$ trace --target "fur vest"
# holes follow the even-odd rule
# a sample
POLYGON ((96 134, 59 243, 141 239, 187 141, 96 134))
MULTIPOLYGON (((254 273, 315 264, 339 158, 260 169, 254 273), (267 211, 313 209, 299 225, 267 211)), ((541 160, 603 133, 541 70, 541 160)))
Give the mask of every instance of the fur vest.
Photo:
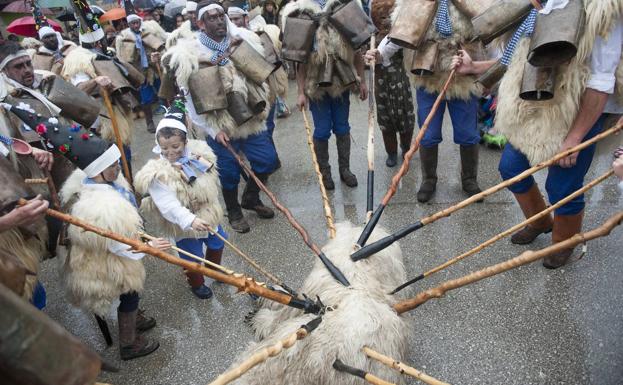
MULTIPOLYGON (((318 83, 321 79, 327 58, 332 57, 343 61, 348 65, 359 81, 354 64, 355 53, 351 46, 333 26, 329 22, 327 17, 321 17, 315 35, 315 49, 312 49, 306 68, 305 95, 312 100, 317 100, 321 98, 326 94, 336 98, 351 86, 344 87, 335 70, 332 79, 332 85, 328 87, 319 87, 318 83)), ((314 0, 297 0, 299 1, 289 3, 283 8, 282 15, 282 30, 285 31, 285 24, 288 16, 295 12, 300 12, 312 15, 322 12, 330 12, 335 8, 341 4, 339 0, 328 0, 323 10, 314 0)), ((358 0, 357 4, 362 5, 358 0)))
MULTIPOLYGON (((227 64, 219 67, 220 76, 223 83, 225 94, 234 91, 242 94, 246 102, 249 90, 252 86, 262 99, 266 101, 266 109, 238 127, 227 109, 214 110, 199 116, 205 120, 207 125, 211 127, 216 131, 225 131, 230 138, 237 139, 243 139, 251 135, 259 133, 266 129, 264 122, 268 114, 270 106, 268 99, 269 85, 265 82, 260 86, 249 80, 245 76, 230 60, 227 64)), ((212 51, 200 43, 196 33, 191 31, 188 23, 188 28, 179 28, 169 40, 167 44, 170 46, 164 55, 162 61, 165 68, 173 73, 178 86, 188 89, 193 86, 189 82, 189 78, 200 69, 200 64, 205 65, 211 61, 212 51)), ((238 37, 244 39, 257 51, 264 55, 264 51, 259 36, 248 30, 238 29, 238 37)), ((203 92, 210 93, 209 89, 203 92)))
MULTIPOLYGON (((475 60, 481 55, 479 43, 474 49, 469 43, 474 38, 474 33, 470 18, 460 12, 452 2, 448 2, 449 14, 453 30, 452 36, 445 38, 436 30, 434 19, 426 33, 424 41, 433 41, 438 43, 438 56, 434 74, 426 76, 410 76, 415 87, 424 89, 431 94, 440 92, 450 73, 452 58, 461 47, 465 48, 475 60)), ((467 100, 473 96, 481 95, 481 89, 476 81, 476 76, 466 76, 457 74, 448 89, 446 95, 446 99, 458 99, 467 100)), ((392 15, 392 22, 395 21, 402 8, 402 4, 408 0, 397 0, 392 15)), ((408 73, 410 73, 413 51, 410 51, 404 62, 408 73)))
MULTIPOLYGON (((584 0, 586 12, 586 25, 579 44, 577 55, 568 63, 558 67, 554 97, 546 101, 526 101, 519 97, 523 75, 524 66, 527 61, 530 39, 524 37, 520 42, 507 71, 500 84, 495 129, 506 136, 512 145, 526 155, 531 164, 536 164, 552 157, 558 152, 572 125, 579 110, 580 102, 590 76, 590 56, 597 36, 606 37, 614 24, 623 15, 623 3, 619 0, 584 0)), ((623 64, 620 64, 617 73, 617 90, 623 96, 623 64)))
MULTIPOLYGON (((181 170, 175 167, 167 160, 162 158, 149 160, 141 170, 135 175, 135 185, 138 193, 144 196, 148 194, 149 187, 153 182, 157 181, 172 189, 180 202, 194 214, 209 223, 212 228, 216 229, 223 217, 223 210, 218 199, 220 188, 220 184, 216 167, 216 156, 205 141, 195 140, 188 140, 188 149, 191 154, 200 156, 215 165, 211 170, 198 176, 194 183, 190 184, 184 180, 181 170)), ((141 212, 149 224, 155 227, 156 233, 160 236, 173 237, 177 239, 184 238, 202 238, 208 235, 204 233, 198 233, 192 230, 185 231, 175 224, 168 221, 163 217, 150 196, 146 196, 141 202, 141 212)))
MULTIPOLYGON (((67 228, 70 244, 66 259, 63 263, 64 280, 69 298, 75 304, 99 315, 107 314, 113 301, 123 293, 142 290, 145 277, 145 272, 142 261, 129 259, 110 253, 108 246, 114 241, 71 225, 67 228)), ((102 188, 83 184, 86 174, 77 168, 69 178, 60 192, 60 197, 64 206, 69 206, 68 211, 71 215, 94 225, 131 238, 136 238, 142 229, 142 220, 136 208, 116 191, 111 188, 102 188)), ((121 172, 116 183, 130 189, 121 172)))
MULTIPOLYGON (((92 79, 98 76, 93 63, 96 57, 94 53, 81 47, 77 47, 70 52, 64 60, 62 75, 64 79, 70 82, 73 77, 81 73, 85 74, 92 79)), ((122 107, 117 103, 115 103, 113 98, 113 107, 117 120, 120 134, 122 142, 127 145, 131 143, 133 122, 132 112, 122 107)), ((99 89, 96 88, 92 96, 99 101, 101 106, 99 116, 100 127, 98 127, 99 133, 103 139, 112 142, 116 141, 112 127, 112 121, 110 120, 109 113, 104 103, 103 99, 99 94, 99 89)))
MULTIPOLYGON (((140 60, 140 53, 136 45, 136 36, 130 28, 126 28, 119 33, 115 39, 115 50, 118 58, 123 61, 131 64, 139 71, 143 71, 140 60)), ((141 22, 141 35, 144 39, 148 34, 164 43, 167 39, 167 34, 161 26, 155 20, 150 20, 141 22)), ((151 84, 157 71, 154 65, 149 58, 150 54, 155 51, 148 46, 144 45, 148 59, 149 66, 147 78, 151 84)))

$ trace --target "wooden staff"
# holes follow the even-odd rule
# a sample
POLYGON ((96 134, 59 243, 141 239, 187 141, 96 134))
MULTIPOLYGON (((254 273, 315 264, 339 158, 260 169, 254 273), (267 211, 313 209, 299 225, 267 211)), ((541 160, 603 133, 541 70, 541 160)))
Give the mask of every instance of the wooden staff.
POLYGON ((47 169, 44 169, 43 171, 46 177, 44 179, 46 182, 48 189, 50 193, 50 197, 52 202, 53 208, 60 210, 61 206, 60 200, 57 191, 50 173, 47 169))
POLYGON ((341 372, 347 373, 352 375, 363 379, 367 382, 376 385, 396 385, 386 381, 372 374, 345 364, 337 358, 333 364, 333 368, 341 372))
POLYGON ((255 181, 258 186, 269 198, 275 207, 285 215, 289 223, 297 230, 303 239, 304 243, 316 254, 332 276, 344 286, 350 286, 350 284, 343 274, 330 260, 311 239, 308 233, 303 226, 298 223, 288 208, 283 205, 276 199, 275 195, 271 192, 245 163, 240 156, 231 146, 227 141, 224 145, 227 148, 247 174, 255 181))
POLYGON ((516 183, 547 167, 554 165, 560 160, 593 144, 606 137, 623 129, 623 117, 615 126, 592 138, 572 148, 558 154, 546 161, 530 168, 518 175, 512 178, 498 184, 478 194, 476 194, 452 206, 404 227, 390 235, 366 246, 356 251, 351 255, 351 259, 356 260, 367 258, 371 255, 384 249, 396 241, 417 230, 442 218, 448 217, 455 212, 516 183))
MULTIPOLYGON (((129 245, 134 251, 148 254, 172 264, 179 266, 189 271, 196 272, 216 280, 236 287, 242 292, 255 294, 282 304, 304 310, 308 313, 318 313, 321 309, 317 304, 307 299, 301 300, 290 295, 268 289, 259 285, 252 279, 243 275, 227 275, 196 263, 193 263, 167 253, 142 242, 138 240, 129 238, 105 229, 100 228, 83 221, 73 216, 51 209, 46 209, 46 215, 53 217, 104 237, 129 245)), ((20 199, 18 204, 23 205, 27 203, 25 199, 20 199)))
MULTIPOLYGON (((221 271, 226 274, 234 276, 235 272, 223 266, 210 261, 195 255, 175 246, 171 245, 171 248, 179 253, 187 256, 199 262, 204 263, 216 269, 221 271)), ((150 240, 154 240, 158 238, 150 235, 143 232, 139 232, 138 236, 150 240)))
MULTIPOLYGON (((366 221, 369 221, 372 216, 374 208, 374 172, 375 168, 374 161, 374 130, 376 113, 375 98, 375 69, 376 61, 374 58, 369 65, 369 88, 368 99, 369 103, 368 120, 368 132, 367 155, 368 166, 367 187, 367 204, 366 221)), ((375 50, 375 35, 373 34, 370 41, 370 50, 375 50)))
POLYGON ((616 226, 620 225, 623 220, 623 210, 608 219, 604 224, 588 232, 577 234, 568 239, 537 251, 529 250, 512 259, 483 269, 456 279, 447 281, 436 287, 425 291, 410 299, 398 303, 393 306, 394 310, 399 314, 412 310, 431 299, 443 297, 447 292, 527 264, 562 251, 573 248, 579 244, 598 238, 607 236, 616 226))
POLYGON ((110 117, 114 135, 115 136, 116 144, 120 151, 121 155, 122 166, 124 175, 129 184, 133 187, 133 181, 128 162, 125 153, 123 143, 121 139, 120 132, 116 115, 114 111, 113 107, 108 91, 104 87, 100 87, 100 92, 103 98, 110 117))
POLYGON ((433 105, 426 119, 422 125, 418 134, 411 144, 410 148, 404 157, 404 160, 399 170, 394 176, 386 193, 381 202, 370 218, 356 243, 355 249, 363 247, 377 224, 384 209, 395 194, 399 183, 404 175, 409 171, 411 159, 420 146, 420 143, 440 105, 457 71, 452 69, 443 87, 433 105))
POLYGON ((48 178, 29 178, 24 180, 24 183, 29 184, 47 184, 48 182, 48 178))
POLYGON ((417 379, 427 384, 432 385, 451 385, 447 383, 436 379, 416 369, 373 350, 368 347, 364 347, 363 350, 366 355, 371 358, 391 368, 399 371, 400 373, 408 375, 417 379))
POLYGON ((526 226, 544 217, 579 196, 583 194, 590 189, 599 184, 614 174, 614 170, 610 170, 555 204, 547 208, 518 224, 513 226, 505 231, 498 234, 486 241, 466 252, 426 272, 419 275, 413 279, 401 285, 392 291, 390 294, 394 294, 414 283, 446 268, 470 256, 475 254, 503 238, 512 234, 526 226))
POLYGON ((334 220, 329 200, 320 169, 314 147, 311 128, 307 115, 306 110, 302 109, 303 118, 307 136, 307 141, 311 151, 312 157, 312 161, 319 183, 323 204, 324 211, 329 231, 329 238, 332 239, 336 237, 336 229, 334 224, 334 220))
POLYGON ((254 367, 266 361, 271 357, 275 357, 285 349, 292 347, 297 341, 305 338, 315 329, 316 329, 322 320, 322 317, 317 317, 305 325, 303 325, 294 333, 270 346, 267 347, 257 352, 244 361, 237 367, 220 375, 212 382, 208 385, 224 385, 229 383, 240 377, 254 367))

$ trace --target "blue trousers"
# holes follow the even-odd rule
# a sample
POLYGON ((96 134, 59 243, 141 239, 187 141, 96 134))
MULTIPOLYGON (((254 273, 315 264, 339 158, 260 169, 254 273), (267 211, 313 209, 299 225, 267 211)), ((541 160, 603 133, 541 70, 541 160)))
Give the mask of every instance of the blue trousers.
POLYGON ((349 117, 350 99, 350 92, 346 91, 341 95, 334 98, 326 94, 319 100, 308 102, 314 123, 314 127, 313 138, 318 140, 325 141, 329 140, 332 131, 337 136, 345 135, 350 133, 349 117))
POLYGON ((148 105, 154 103, 158 101, 158 91, 160 87, 160 79, 156 78, 153 84, 151 84, 146 81, 141 85, 139 89, 140 103, 142 105, 148 105))
POLYGON ((41 283, 40 281, 37 281, 35 288, 33 290, 33 294, 31 299, 31 303, 38 309, 41 310, 46 307, 47 301, 47 297, 45 289, 41 283))
MULTIPOLYGON (((430 123, 428 128, 422 139, 421 144, 423 147, 430 148, 442 142, 442 126, 444 114, 447 106, 450 115, 453 127, 454 142, 460 145, 467 146, 476 144, 480 142, 480 137, 477 126, 477 118, 479 102, 477 97, 473 96, 467 101, 458 99, 442 100, 441 104, 430 123)), ((438 95, 437 93, 430 93, 419 87, 416 92, 418 123, 421 127, 429 114, 438 95)))
MULTIPOLYGON (((238 152, 242 152, 251 164, 251 168, 255 173, 266 174, 273 172, 276 165, 277 155, 274 147, 267 132, 263 132, 250 136, 245 139, 236 139, 230 141, 231 146, 238 152)), ((227 190, 233 190, 239 185, 241 168, 234 156, 223 146, 208 135, 207 140, 208 144, 216 154, 217 158, 217 166, 219 170, 219 177, 223 188, 227 190)))
MULTIPOLYGON (((210 233, 207 238, 185 238, 176 242, 176 246, 181 249, 196 256, 203 257, 204 255, 203 245, 206 245, 207 249, 214 250, 219 250, 224 248, 224 242, 215 235, 210 233)), ((220 225, 219 225, 217 229, 218 234, 227 239, 228 235, 220 225)), ((197 262, 196 260, 182 254, 178 255, 183 259, 193 262, 197 262)))
MULTIPOLYGON (((594 144, 579 152, 576 165, 570 168, 564 168, 557 166, 549 167, 546 182, 546 189, 550 203, 555 204, 583 186, 584 178, 590 167, 595 151, 594 144)), ((499 171, 503 179, 507 180, 523 172, 531 166, 525 155, 508 143, 503 151, 499 166, 499 171)), ((582 211, 585 206, 584 195, 581 195, 554 211, 556 215, 575 215, 582 211)), ((535 183, 535 179, 531 176, 510 186, 509 190, 516 194, 526 193, 535 183)), ((595 124, 583 139, 585 141, 600 133, 603 129, 604 123, 604 115, 595 124)))

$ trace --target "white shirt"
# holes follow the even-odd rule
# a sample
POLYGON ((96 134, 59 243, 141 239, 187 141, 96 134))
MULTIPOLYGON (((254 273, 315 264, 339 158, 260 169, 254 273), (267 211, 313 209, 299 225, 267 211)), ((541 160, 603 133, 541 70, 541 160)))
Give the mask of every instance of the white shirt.
POLYGON ((149 185, 149 193, 154 203, 164 218, 168 221, 175 224, 184 230, 192 230, 191 226, 196 217, 189 209, 183 206, 173 191, 166 185, 156 180, 149 185))
POLYGON ((615 76, 617 68, 621 60, 623 47, 623 19, 619 19, 615 24, 611 30, 606 40, 599 36, 596 39, 591 56, 591 76, 587 84, 587 87, 610 95, 604 110, 605 113, 619 114, 623 113, 623 106, 617 105, 613 95, 615 90, 616 78, 615 76))
MULTIPOLYGON (((188 113, 194 125, 200 128, 208 135, 213 138, 215 138, 216 134, 215 128, 211 126, 206 118, 205 114, 198 114, 194 106, 190 92, 186 96, 186 101, 185 105, 188 111, 188 113)), ((200 43, 196 45, 200 50, 204 51, 206 56, 210 57, 213 51, 203 45, 200 43)))

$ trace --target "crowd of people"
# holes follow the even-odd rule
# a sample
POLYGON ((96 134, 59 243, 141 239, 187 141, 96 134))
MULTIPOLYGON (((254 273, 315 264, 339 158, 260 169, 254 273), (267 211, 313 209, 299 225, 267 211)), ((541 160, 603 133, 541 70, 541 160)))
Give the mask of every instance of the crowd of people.
MULTIPOLYGON (((528 60, 530 15, 500 57, 477 57, 469 44, 474 36, 470 15, 451 2, 443 0, 425 34, 427 44, 435 44, 435 63, 410 70, 419 76, 409 77, 408 70, 422 50, 414 52, 390 39, 392 0, 373 0, 362 3, 376 27, 379 47, 367 50, 324 21, 300 40, 310 39, 305 59, 295 63, 283 42, 287 37, 282 19, 306 13, 334 12, 336 2, 317 0, 247 2, 234 0, 187 1, 181 13, 166 18, 162 7, 138 12, 129 0, 125 2, 126 17, 104 26, 97 21, 101 13, 83 1, 74 0, 78 39, 55 31, 35 10, 38 36, 18 42, 11 36, 0 43, 1 98, 0 121, 0 167, 3 180, 16 180, 0 198, 0 258, 14 258, 36 274, 39 259, 62 253, 65 285, 71 301, 103 318, 118 298, 119 352, 124 361, 152 353, 159 345, 142 334, 157 324, 139 308, 139 295, 146 277, 140 253, 129 251, 128 246, 53 220, 41 221, 49 205, 99 227, 137 239, 146 219, 161 237, 149 241, 152 246, 167 251, 172 246, 220 265, 227 233, 224 220, 234 232, 246 233, 251 230, 243 209, 265 219, 274 218, 274 210, 260 200, 260 187, 253 177, 241 182, 242 170, 235 154, 244 154, 257 178, 265 185, 281 164, 273 138, 276 117, 287 117, 288 69, 295 70, 296 108, 310 110, 314 123, 313 145, 326 190, 335 189, 329 156, 329 139, 335 134, 339 180, 352 189, 358 185, 357 176, 350 170, 351 142, 349 118, 351 94, 368 99, 365 65, 376 65, 375 92, 378 123, 387 155, 385 166, 395 167, 409 150, 416 126, 431 121, 420 143, 419 159, 422 175, 416 201, 429 202, 437 189, 439 149, 445 110, 452 120, 453 140, 459 146, 461 184, 466 196, 478 195, 479 109, 483 89, 476 80, 501 59, 508 68, 496 91, 496 130, 508 139, 498 168, 503 179, 510 179, 536 164, 592 138, 604 130, 607 117, 623 114, 616 90, 623 85, 620 72, 623 42, 623 21, 615 6, 603 12, 608 18, 587 14, 587 33, 580 38, 578 56, 560 68, 554 99, 538 109, 539 100, 520 100, 521 76, 528 60), (132 137, 137 119, 144 119, 148 132, 154 134, 154 158, 138 170, 132 170, 132 137), (58 192, 57 201, 46 184, 25 185, 23 181, 47 178, 58 192), (443 86, 451 71, 456 71, 456 79, 447 88, 443 86), (430 120, 440 92, 447 94, 430 120), (30 198, 26 204, 16 206, 17 198, 30 198)), ((581 232, 585 201, 582 195, 513 235, 511 242, 524 245, 551 231, 554 244, 581 232)), ((592 146, 566 157, 550 168, 545 187, 550 205, 558 202, 582 187, 596 148, 592 146)), ((509 187, 527 219, 548 206, 534 180, 529 177, 509 187)), ((23 286, 13 288, 38 307, 45 305, 45 290, 34 274, 26 276, 23 286)), ((192 294, 204 300, 213 297, 209 281, 200 273, 185 271, 192 294)), ((554 269, 566 264, 573 249, 546 258, 543 266, 554 269)), ((623 181, 623 148, 614 153, 614 172, 623 181)), ((540 13, 564 9, 567 2, 550 0, 540 13)))

